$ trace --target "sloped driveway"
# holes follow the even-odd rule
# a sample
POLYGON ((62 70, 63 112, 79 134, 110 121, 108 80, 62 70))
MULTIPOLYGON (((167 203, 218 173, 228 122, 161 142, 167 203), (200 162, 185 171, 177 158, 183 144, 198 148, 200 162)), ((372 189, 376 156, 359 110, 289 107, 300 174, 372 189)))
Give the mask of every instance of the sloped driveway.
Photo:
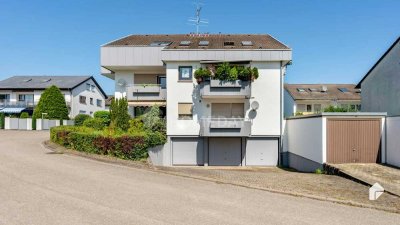
POLYGON ((374 183, 378 183, 385 188, 385 190, 394 194, 400 197, 400 169, 378 164, 363 164, 359 163, 357 164, 333 164, 332 166, 339 169, 343 173, 349 176, 367 183, 372 186, 374 183))

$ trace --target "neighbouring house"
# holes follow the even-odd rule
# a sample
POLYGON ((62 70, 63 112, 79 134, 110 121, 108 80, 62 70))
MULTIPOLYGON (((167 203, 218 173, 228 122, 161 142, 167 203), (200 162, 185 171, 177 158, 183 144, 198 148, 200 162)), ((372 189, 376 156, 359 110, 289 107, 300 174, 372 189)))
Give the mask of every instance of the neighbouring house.
POLYGON ((94 112, 105 109, 105 100, 107 96, 100 86, 92 76, 13 76, 0 82, 0 112, 8 114, 18 114, 24 111, 32 113, 40 98, 44 90, 48 87, 54 85, 58 87, 64 95, 69 112, 69 116, 72 118, 79 114, 85 114, 92 115, 94 112))
POLYGON ((389 48, 377 62, 371 68, 357 85, 357 88, 361 88, 362 92, 361 95, 362 111, 367 112, 387 112, 388 116, 396 116, 400 115, 400 106, 399 102, 400 96, 400 36, 389 48))
POLYGON ((114 97, 113 95, 108 95, 107 99, 105 101, 105 110, 109 111, 110 109, 111 104, 112 100, 114 97))
POLYGON ((129 111, 132 116, 141 115, 149 106, 159 105, 166 114, 168 142, 165 146, 149 156, 159 165, 262 166, 277 165, 279 160, 280 147, 283 118, 283 79, 286 69, 292 58, 292 49, 269 35, 239 34, 205 34, 197 35, 193 34, 167 35, 131 35, 101 46, 101 69, 103 75, 115 80, 115 98, 127 97, 129 104, 129 111), (219 68, 223 68, 225 63, 239 67, 258 71, 258 79, 253 81, 244 79, 231 81, 211 79, 196 80, 194 74, 200 68, 217 73, 219 68))
POLYGON ((360 89, 355 88, 355 84, 285 84, 284 99, 284 111, 285 117, 293 116, 297 114, 306 115, 323 112, 326 107, 335 106, 345 108, 350 111, 360 111, 361 105, 360 89))

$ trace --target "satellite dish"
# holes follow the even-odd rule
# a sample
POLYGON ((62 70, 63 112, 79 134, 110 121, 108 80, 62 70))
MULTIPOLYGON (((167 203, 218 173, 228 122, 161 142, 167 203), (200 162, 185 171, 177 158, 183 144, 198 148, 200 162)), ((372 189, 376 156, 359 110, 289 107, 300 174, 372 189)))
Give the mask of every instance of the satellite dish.
POLYGON ((117 81, 117 85, 121 87, 125 87, 127 83, 124 79, 120 78, 122 79, 120 79, 117 81))
POLYGON ((257 110, 259 107, 259 103, 257 101, 253 101, 251 104, 252 111, 253 110, 257 110))

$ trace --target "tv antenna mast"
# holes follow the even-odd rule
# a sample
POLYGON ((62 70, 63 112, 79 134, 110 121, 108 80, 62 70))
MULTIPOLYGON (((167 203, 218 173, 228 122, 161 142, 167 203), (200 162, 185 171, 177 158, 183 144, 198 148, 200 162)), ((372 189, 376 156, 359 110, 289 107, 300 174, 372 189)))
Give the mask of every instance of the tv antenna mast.
POLYGON ((193 17, 189 18, 190 25, 195 25, 196 27, 196 33, 198 36, 199 32, 199 26, 205 26, 209 23, 207 19, 201 19, 200 15, 201 13, 203 3, 197 2, 193 3, 196 5, 196 10, 195 17, 193 17))

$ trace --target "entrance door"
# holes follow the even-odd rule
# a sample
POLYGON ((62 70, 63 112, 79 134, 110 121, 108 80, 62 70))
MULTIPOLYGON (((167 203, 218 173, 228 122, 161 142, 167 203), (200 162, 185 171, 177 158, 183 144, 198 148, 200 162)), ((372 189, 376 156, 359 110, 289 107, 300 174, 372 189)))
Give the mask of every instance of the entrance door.
POLYGON ((241 165, 242 160, 241 147, 241 138, 209 138, 209 166, 237 166, 241 165))
POLYGON ((327 163, 377 163, 381 161, 381 119, 328 119, 327 124, 327 163))

